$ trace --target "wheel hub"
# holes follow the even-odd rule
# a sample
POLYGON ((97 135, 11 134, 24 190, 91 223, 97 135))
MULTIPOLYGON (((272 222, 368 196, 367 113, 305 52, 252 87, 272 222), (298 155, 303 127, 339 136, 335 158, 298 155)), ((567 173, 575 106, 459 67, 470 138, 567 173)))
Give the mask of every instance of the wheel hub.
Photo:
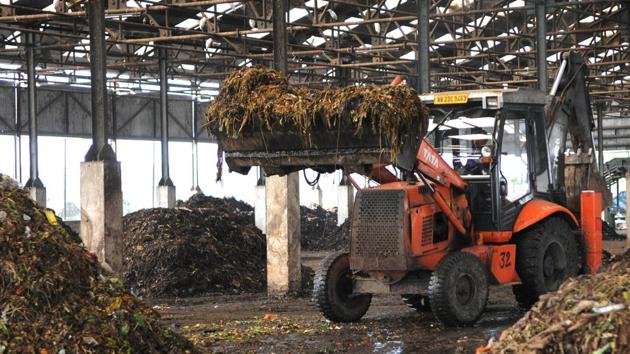
POLYGON ((463 274, 458 277, 455 288, 455 292, 457 300, 460 305, 464 305, 468 303, 473 297, 475 292, 473 279, 467 274, 463 274))

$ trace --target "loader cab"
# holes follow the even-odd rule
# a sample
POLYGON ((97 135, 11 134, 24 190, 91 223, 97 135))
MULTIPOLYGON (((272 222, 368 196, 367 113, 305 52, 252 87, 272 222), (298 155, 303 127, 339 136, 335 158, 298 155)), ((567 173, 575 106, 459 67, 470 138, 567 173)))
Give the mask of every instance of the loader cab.
POLYGON ((549 166, 544 121, 545 95, 537 90, 521 89, 513 90, 486 90, 438 93, 420 97, 430 110, 429 139, 446 162, 457 171, 468 184, 467 194, 475 228, 479 231, 511 231, 520 209, 533 198, 549 199, 549 166))

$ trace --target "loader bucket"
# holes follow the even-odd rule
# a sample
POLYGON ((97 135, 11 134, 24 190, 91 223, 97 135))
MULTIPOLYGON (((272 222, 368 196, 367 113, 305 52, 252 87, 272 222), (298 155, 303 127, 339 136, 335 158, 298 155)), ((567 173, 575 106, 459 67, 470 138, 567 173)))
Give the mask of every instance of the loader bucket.
POLYGON ((323 172, 330 172, 339 169, 354 172, 364 173, 371 170, 372 165, 394 163, 403 169, 410 170, 414 167, 417 150, 427 128, 427 112, 414 89, 406 86, 351 86, 340 88, 328 87, 320 90, 291 84, 285 75, 265 67, 256 66, 235 71, 225 80, 217 97, 210 105, 206 114, 206 120, 209 133, 217 139, 231 171, 247 173, 251 166, 262 166, 268 175, 282 175, 305 168, 311 168, 323 172))
POLYGON ((414 166, 423 131, 423 123, 419 120, 410 131, 400 132, 399 145, 395 147, 387 146, 387 139, 367 128, 360 134, 355 133, 356 127, 350 126, 335 130, 313 129, 307 137, 300 132, 285 130, 269 131, 252 127, 238 137, 216 136, 219 144, 225 154, 225 161, 232 172, 247 173, 252 166, 262 166, 267 175, 283 175, 306 168, 311 168, 320 172, 331 172, 337 169, 342 169, 348 173, 368 173, 374 164, 396 164, 400 169, 411 170, 414 166))

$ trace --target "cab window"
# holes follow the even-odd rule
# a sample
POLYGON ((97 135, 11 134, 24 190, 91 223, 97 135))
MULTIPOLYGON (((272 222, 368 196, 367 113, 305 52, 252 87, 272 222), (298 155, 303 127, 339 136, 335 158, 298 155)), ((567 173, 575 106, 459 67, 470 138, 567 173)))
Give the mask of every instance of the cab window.
POLYGON ((530 193, 530 186, 528 174, 527 126, 527 122, 524 116, 513 113, 509 113, 504 123, 501 147, 501 179, 507 183, 507 199, 513 202, 530 193))

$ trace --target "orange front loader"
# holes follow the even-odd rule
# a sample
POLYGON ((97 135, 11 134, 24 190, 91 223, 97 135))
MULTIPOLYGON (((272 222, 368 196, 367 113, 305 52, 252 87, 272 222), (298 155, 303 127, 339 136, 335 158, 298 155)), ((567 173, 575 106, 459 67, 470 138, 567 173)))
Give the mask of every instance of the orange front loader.
POLYGON ((531 89, 489 90, 450 92, 420 96, 430 111, 430 133, 424 137, 401 131, 402 148, 393 160, 383 161, 393 151, 384 151, 378 136, 356 137, 353 131, 340 131, 333 144, 326 145, 328 131, 312 132, 311 138, 320 142, 315 148, 300 141, 298 134, 284 131, 257 133, 242 139, 221 138, 225 159, 232 170, 244 172, 254 165, 262 165, 268 174, 282 174, 308 167, 324 172, 342 168, 352 182, 351 173, 359 172, 377 182, 378 186, 358 190, 350 221, 350 249, 330 255, 323 260, 314 280, 314 297, 323 315, 333 321, 357 321, 367 312, 373 294, 400 294, 407 304, 419 311, 432 311, 439 320, 448 325, 463 325, 475 323, 486 307, 489 286, 493 284, 511 285, 517 301, 524 307, 530 306, 542 294, 555 290, 568 277, 598 271, 601 265, 601 213, 605 190, 601 185, 592 156, 580 152, 592 151, 592 114, 585 84, 586 68, 579 57, 571 54, 561 67, 566 71, 558 75, 549 103, 544 93, 531 89), (569 154, 567 140, 576 154, 569 154))

